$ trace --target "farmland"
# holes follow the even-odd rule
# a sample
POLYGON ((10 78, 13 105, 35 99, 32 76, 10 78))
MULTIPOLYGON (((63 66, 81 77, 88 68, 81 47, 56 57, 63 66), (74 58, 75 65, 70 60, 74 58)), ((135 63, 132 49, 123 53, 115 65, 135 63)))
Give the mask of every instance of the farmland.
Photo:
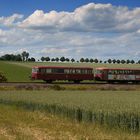
POLYGON ((139 91, 84 91, 77 91, 73 92, 69 91, 57 91, 57 92, 52 90, 48 91, 2 91, 0 95, 0 102, 4 104, 7 104, 20 106, 30 110, 45 110, 53 114, 62 116, 70 118, 75 120, 100 124, 104 126, 108 126, 114 128, 120 129, 128 131, 135 132, 139 131, 140 124, 139 119, 140 121, 140 114, 139 110, 140 106, 139 99, 140 101, 140 96, 139 91))
POLYGON ((65 139, 74 140, 79 140, 83 139, 83 140, 87 139, 104 140, 104 139, 111 140, 126 140, 124 139, 131 140, 137 140, 139 139, 139 135, 135 135, 127 133, 123 133, 119 131, 112 131, 110 134, 110 130, 106 130, 97 125, 93 125, 88 123, 79 123, 71 120, 45 113, 45 112, 36 111, 32 112, 15 106, 4 105, 0 105, 0 139, 5 140, 25 139, 28 140, 40 140, 44 139, 49 140, 67 140, 65 139))
MULTIPOLYGON (((17 82, 15 85, 10 83, 1 84, 0 89, 0 114, 4 114, 0 116, 2 127, 0 127, 0 135, 4 139, 8 139, 7 136, 12 139, 17 138, 24 139, 38 139, 34 134, 35 130, 39 138, 48 138, 47 131, 50 135, 49 136, 50 140, 54 134, 54 139, 60 137, 57 139, 87 139, 105 139, 114 139, 114 137, 117 139, 139 139, 140 129, 140 102, 140 85, 113 85, 105 84, 107 85, 91 84, 93 83, 87 84, 76 85, 67 83, 64 85, 48 85, 41 83, 37 84, 36 82, 30 85, 30 81, 29 77, 31 73, 31 67, 37 65, 56 65, 63 66, 61 65, 70 66, 87 66, 95 68, 96 67, 122 67, 122 65, 123 64, 102 64, 80 63, 62 63, 38 62, 34 63, 18 62, 0 62, 0 70, 5 74, 8 79, 8 82, 17 82), (22 113, 24 117, 20 116, 21 120, 19 119, 21 126, 17 125, 14 121, 16 120, 11 112, 18 114, 22 113), (56 129, 51 129, 56 124, 60 125, 57 129, 61 129, 63 123, 63 132, 59 130, 60 134, 56 133, 56 129), (47 119, 51 120, 52 124, 47 127, 48 124, 47 119), (19 82, 28 82, 22 85, 18 85, 18 81, 19 82), (40 118, 43 114, 43 119, 41 120, 40 118), (26 129, 29 131, 25 133, 24 133, 26 129), (28 128, 24 128, 26 124, 28 128), (31 126, 36 126, 34 128, 31 126)), ((139 68, 138 64, 133 64, 127 65, 123 65, 123 67, 127 67, 139 68)))

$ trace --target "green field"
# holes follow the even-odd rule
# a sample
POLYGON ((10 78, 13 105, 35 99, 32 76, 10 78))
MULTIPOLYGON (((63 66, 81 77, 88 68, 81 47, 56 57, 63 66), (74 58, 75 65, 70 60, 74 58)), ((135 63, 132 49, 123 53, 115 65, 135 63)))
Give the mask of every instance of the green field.
POLYGON ((55 140, 106 140, 139 140, 140 136, 139 134, 135 135, 136 134, 124 133, 120 131, 112 130, 105 130, 105 129, 100 127, 100 126, 87 123, 79 123, 71 120, 45 113, 45 112, 36 111, 32 112, 15 106, 4 105, 0 105, 0 139, 3 140, 55 140))
POLYGON ((20 65, 15 64, 11 62, 4 62, 0 61, 0 72, 1 72, 5 75, 8 80, 8 82, 28 82, 30 81, 29 77, 31 74, 31 68, 29 67, 27 67, 20 65))
POLYGON ((112 128, 122 129, 123 130, 133 132, 139 132, 140 130, 140 104, 139 99, 140 101, 140 96, 139 91, 61 91, 46 90, 42 91, 1 91, 0 98, 0 103, 19 106, 23 107, 30 110, 44 110, 51 113, 52 114, 58 115, 70 118, 73 120, 81 121, 86 122, 95 123, 112 128))
POLYGON ((46 66, 44 65, 49 66, 47 65, 52 66, 77 66, 84 67, 82 66, 89 67, 94 67, 92 68, 101 67, 106 67, 121 68, 119 67, 128 68, 140 68, 140 64, 103 64, 87 63, 64 63, 48 62, 8 62, 0 61, 0 71, 4 73, 6 76, 8 80, 8 82, 30 82, 29 76, 31 76, 31 68, 34 66, 46 66))
MULTIPOLYGON (((83 139, 87 138, 92 139, 104 139, 104 138, 112 140, 112 138, 121 139, 139 139, 140 129, 140 95, 139 93, 140 89, 139 85, 128 85, 130 86, 122 85, 93 85, 91 84, 87 85, 81 84, 83 85, 53 85, 49 87, 45 84, 45 88, 35 85, 31 86, 27 84, 23 86, 18 85, 14 87, 15 86, 0 86, 0 111, 1 109, 0 116, 0 125, 3 125, 0 128, 0 138, 7 139, 36 139, 34 132, 40 133, 41 138, 47 137, 45 132, 49 132, 49 137, 56 136, 53 138, 64 139, 68 138, 83 139), (32 128, 32 126, 37 126, 36 121, 40 115, 43 115, 45 113, 61 117, 56 120, 49 116, 50 119, 59 125, 61 130, 61 124, 66 124, 66 126, 63 126, 63 132, 61 132, 61 136, 58 134, 56 134, 56 129, 51 128, 56 125, 52 123, 52 126, 42 126, 42 122, 47 116, 45 116, 41 122, 38 122, 39 127, 32 128), (12 116, 12 111, 16 114, 24 114, 25 119, 21 117, 20 123, 21 125, 19 126, 13 121, 17 119, 12 116), (72 127, 76 128, 78 124, 78 128, 71 131, 72 127), (65 118, 71 119, 65 122, 65 118), (28 128, 24 126, 27 125, 30 124, 28 128), (28 117, 32 114, 34 117, 28 117), (64 135, 67 134, 66 131, 67 129, 68 135, 64 135), (69 129, 69 125, 71 126, 69 129)), ((121 67, 136 68, 140 68, 140 64, 131 64, 127 65, 117 64, 102 64, 80 63, 63 63, 41 62, 30 63, 28 62, 4 62, 0 61, 0 71, 4 73, 8 79, 8 82, 30 82, 29 76, 31 75, 31 70, 32 66, 44 65, 65 66, 82 66, 93 67, 111 67, 116 68, 121 67)), ((47 122, 44 124, 48 125, 47 122)))

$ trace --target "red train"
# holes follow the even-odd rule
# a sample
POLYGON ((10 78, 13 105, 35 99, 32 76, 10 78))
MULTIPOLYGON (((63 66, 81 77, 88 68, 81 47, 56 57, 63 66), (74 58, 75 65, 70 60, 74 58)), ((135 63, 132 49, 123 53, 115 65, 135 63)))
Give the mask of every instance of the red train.
POLYGON ((94 75, 93 70, 92 68, 82 67, 63 67, 47 66, 36 66, 32 68, 32 79, 36 79, 43 80, 49 83, 51 83, 53 81, 59 80, 63 80, 74 81, 75 83, 79 83, 80 81, 87 80, 92 80, 94 79, 94 75))
POLYGON ((31 76, 33 80, 43 80, 49 83, 54 82, 52 81, 63 80, 74 81, 75 83, 79 83, 84 80, 89 80, 102 81, 111 82, 109 83, 118 82, 133 82, 137 83, 140 82, 140 69, 136 69, 120 68, 98 68, 94 69, 89 67, 69 67, 43 66, 36 66, 32 68, 32 76, 31 76))
POLYGON ((95 71, 95 80, 100 81, 106 81, 110 83, 117 82, 131 82, 135 83, 133 82, 137 83, 140 82, 140 69, 136 69, 124 68, 96 68, 95 71))

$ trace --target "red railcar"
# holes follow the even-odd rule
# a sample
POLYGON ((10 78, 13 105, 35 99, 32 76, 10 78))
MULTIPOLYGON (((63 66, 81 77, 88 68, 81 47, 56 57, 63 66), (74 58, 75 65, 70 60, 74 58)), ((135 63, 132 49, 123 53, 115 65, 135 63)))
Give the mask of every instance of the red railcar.
POLYGON ((93 80, 94 78, 94 76, 93 69, 88 67, 67 67, 45 66, 34 66, 32 69, 32 79, 37 80, 43 80, 47 82, 51 82, 50 83, 53 81, 59 80, 63 80, 74 81, 76 83, 77 83, 84 80, 93 80))
POLYGON ((95 71, 95 76, 94 74, 95 80, 100 81, 115 82, 140 82, 140 69, 136 69, 124 68, 96 68, 95 71))

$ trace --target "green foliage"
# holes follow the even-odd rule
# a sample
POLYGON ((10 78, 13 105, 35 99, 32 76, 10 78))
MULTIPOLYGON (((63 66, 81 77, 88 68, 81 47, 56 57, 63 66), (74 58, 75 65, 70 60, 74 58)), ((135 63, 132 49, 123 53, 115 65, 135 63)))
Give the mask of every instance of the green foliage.
POLYGON ((9 61, 22 61, 22 58, 20 54, 16 55, 12 54, 6 54, 2 56, 1 55, 0 60, 9 61))
POLYGON ((106 91, 103 92, 99 91, 94 92, 82 91, 69 92, 67 91, 49 91, 45 90, 47 91, 37 91, 39 92, 33 91, 12 91, 14 92, 7 91, 3 91, 3 94, 0 94, 0 103, 8 104, 13 105, 19 106, 33 111, 36 110, 44 110, 50 113, 70 118, 78 121, 81 122, 81 121, 100 124, 100 125, 132 132, 140 132, 140 109, 139 111, 140 105, 140 101, 139 103, 140 97, 139 92, 135 91, 125 91, 118 91, 110 91, 112 92, 106 91))
POLYGON ((7 79, 5 75, 1 72, 0 73, 0 82, 7 82, 7 79))

